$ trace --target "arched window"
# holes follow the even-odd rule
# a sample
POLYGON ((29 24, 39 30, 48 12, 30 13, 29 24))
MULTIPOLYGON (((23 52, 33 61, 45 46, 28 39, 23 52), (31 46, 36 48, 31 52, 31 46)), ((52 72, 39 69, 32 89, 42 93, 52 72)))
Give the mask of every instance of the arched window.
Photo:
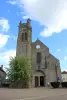
POLYGON ((37 52, 37 63, 40 63, 41 61, 41 53, 39 52, 37 52))
POLYGON ((25 40, 27 40, 27 32, 25 32, 25 40))

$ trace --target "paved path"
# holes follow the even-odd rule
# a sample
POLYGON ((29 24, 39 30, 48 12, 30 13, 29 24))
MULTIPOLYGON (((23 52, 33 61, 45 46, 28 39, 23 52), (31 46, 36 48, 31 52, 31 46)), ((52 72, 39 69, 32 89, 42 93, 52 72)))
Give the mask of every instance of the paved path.
POLYGON ((0 100, 67 100, 67 89, 54 89, 40 88, 33 88, 31 89, 0 89, 0 100))

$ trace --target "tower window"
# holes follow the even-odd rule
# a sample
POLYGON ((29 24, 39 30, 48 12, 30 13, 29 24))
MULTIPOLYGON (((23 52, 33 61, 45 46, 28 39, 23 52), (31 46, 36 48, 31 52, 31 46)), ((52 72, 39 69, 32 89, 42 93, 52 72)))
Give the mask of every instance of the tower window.
POLYGON ((22 33, 22 41, 24 41, 24 33, 22 33))
POLYGON ((25 32, 25 40, 27 40, 27 32, 25 32))
POLYGON ((41 61, 41 53, 39 51, 37 54, 37 63, 40 63, 41 61))

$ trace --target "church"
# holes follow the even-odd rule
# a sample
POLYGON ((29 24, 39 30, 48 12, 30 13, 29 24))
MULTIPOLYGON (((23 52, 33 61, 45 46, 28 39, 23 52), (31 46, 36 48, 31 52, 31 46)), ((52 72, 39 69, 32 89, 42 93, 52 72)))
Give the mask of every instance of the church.
POLYGON ((49 52, 49 48, 38 39, 34 42, 32 42, 32 31, 31 20, 29 19, 28 18, 26 23, 22 23, 21 20, 19 24, 18 34, 17 43, 16 52, 16 56, 24 56, 30 58, 28 59, 32 59, 32 72, 30 86, 33 87, 39 87, 46 86, 44 87, 48 86, 48 83, 52 82, 61 81, 61 73, 60 64, 59 60, 55 57, 49 52))

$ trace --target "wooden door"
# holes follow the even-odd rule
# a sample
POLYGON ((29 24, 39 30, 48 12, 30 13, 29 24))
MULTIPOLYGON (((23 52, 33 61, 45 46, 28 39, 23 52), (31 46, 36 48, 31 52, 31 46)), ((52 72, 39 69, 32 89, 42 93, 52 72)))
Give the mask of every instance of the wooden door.
POLYGON ((38 76, 35 76, 35 87, 38 87, 39 85, 39 81, 38 76))
POLYGON ((40 86, 44 86, 44 76, 40 76, 40 86))

